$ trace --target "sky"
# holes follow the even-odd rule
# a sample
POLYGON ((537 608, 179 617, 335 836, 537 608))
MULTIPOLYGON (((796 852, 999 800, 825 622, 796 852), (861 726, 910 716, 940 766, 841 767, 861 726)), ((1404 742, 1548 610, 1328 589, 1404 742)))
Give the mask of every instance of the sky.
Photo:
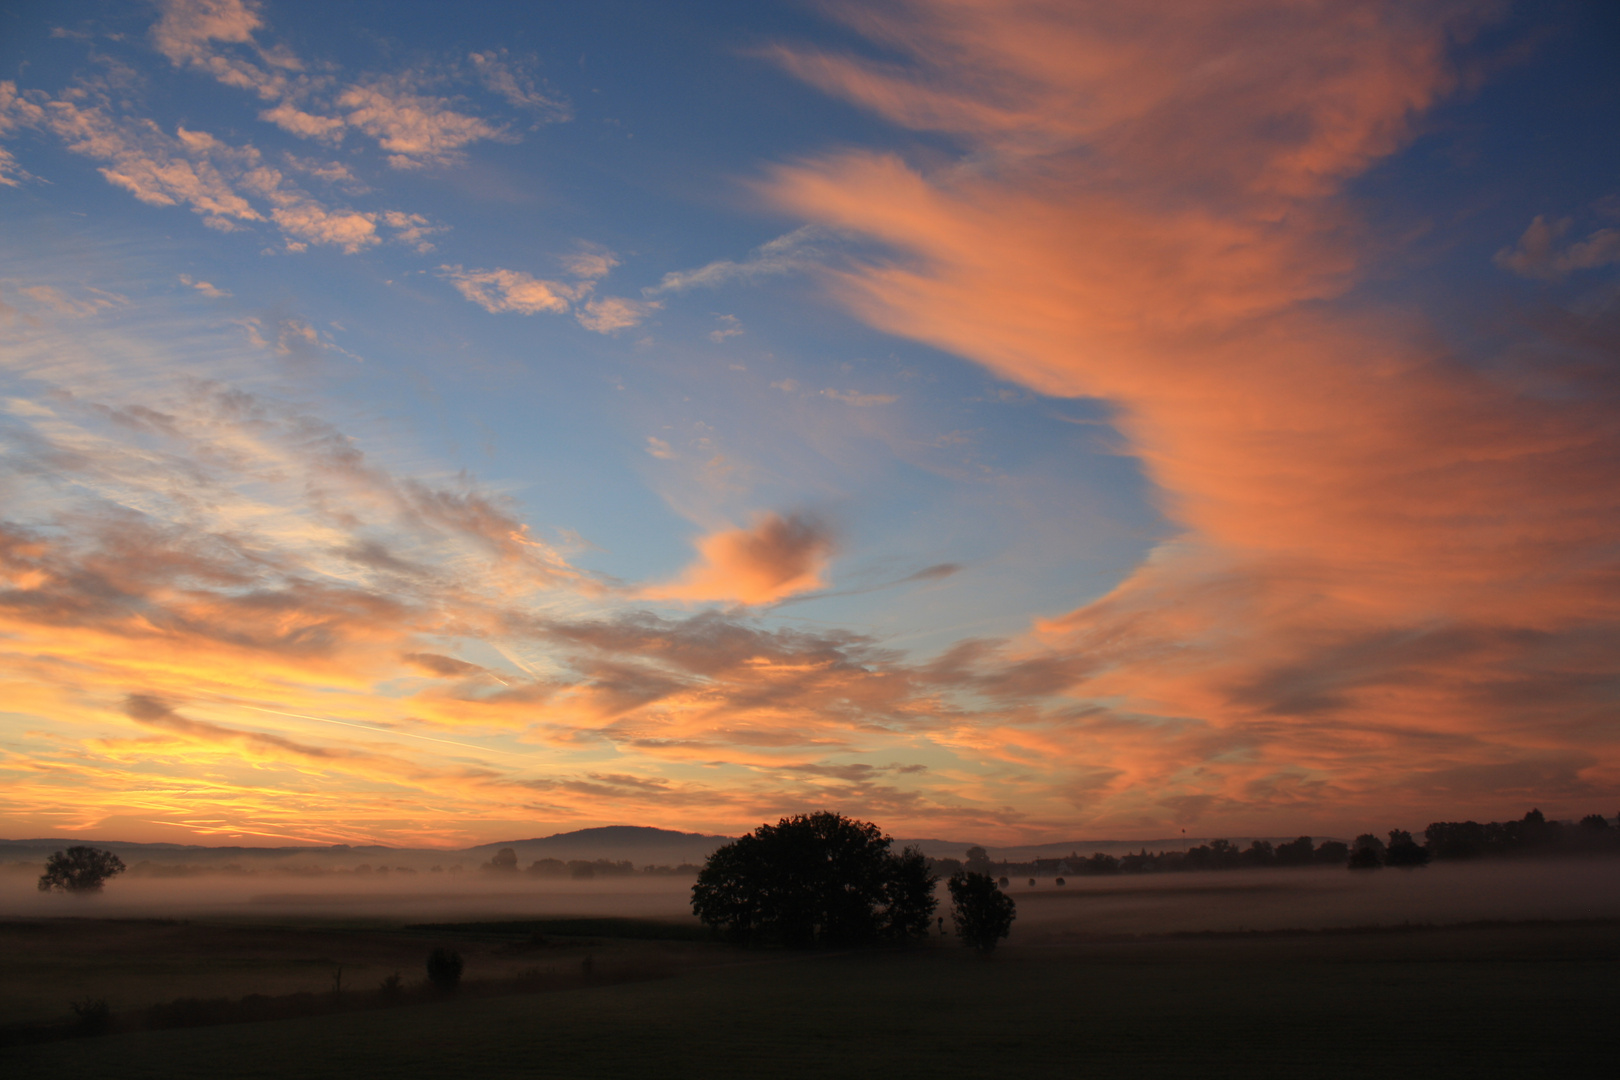
POLYGON ((1170 0, 1150 5, 1024 0, 295 4, 244 0, 11 3, 0 3, 0 834, 206 843, 464 845, 616 823, 734 834, 789 813, 832 808, 900 834, 1009 842, 1192 835, 1344 835, 1451 819, 1613 813, 1620 795, 1620 31, 1613 4, 1423 0, 1170 0))

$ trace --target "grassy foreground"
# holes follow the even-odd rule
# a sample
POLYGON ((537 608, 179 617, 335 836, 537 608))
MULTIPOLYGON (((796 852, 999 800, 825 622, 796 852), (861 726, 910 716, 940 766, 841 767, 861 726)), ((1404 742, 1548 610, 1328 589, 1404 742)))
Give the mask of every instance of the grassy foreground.
POLYGON ((144 1077, 543 1077, 774 1077, 991 1075, 1034 1068, 1088 1076, 1256 1077, 1608 1077, 1620 1048, 1620 927, 1608 924, 1490 927, 1346 934, 1256 934, 1006 948, 987 961, 954 947, 926 947, 894 953, 752 956, 734 965, 694 967, 662 979, 253 1024, 141 1032, 12 1048, 0 1053, 7 1076, 144 1077))

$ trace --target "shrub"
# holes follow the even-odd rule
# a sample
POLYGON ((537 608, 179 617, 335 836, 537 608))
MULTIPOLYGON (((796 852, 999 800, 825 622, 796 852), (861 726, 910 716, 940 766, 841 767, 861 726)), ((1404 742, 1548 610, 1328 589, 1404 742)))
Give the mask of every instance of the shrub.
POLYGON ((427 977, 434 988, 443 993, 453 992, 458 986, 462 976, 464 964, 459 952, 440 947, 435 949, 430 953, 426 965, 427 977))
POLYGON ((87 999, 72 1002, 70 1006, 75 1016, 71 1031, 75 1035, 89 1037, 105 1034, 111 1028, 112 1016, 109 1004, 105 999, 87 999))

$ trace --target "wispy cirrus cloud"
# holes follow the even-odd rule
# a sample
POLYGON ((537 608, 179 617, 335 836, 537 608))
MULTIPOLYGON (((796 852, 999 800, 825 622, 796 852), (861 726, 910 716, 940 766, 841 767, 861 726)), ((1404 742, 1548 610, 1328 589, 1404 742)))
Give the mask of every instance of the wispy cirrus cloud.
POLYGON ((440 266, 440 274, 452 283, 465 298, 493 314, 505 313, 532 314, 543 312, 563 313, 569 310, 570 301, 578 296, 577 286, 561 282, 538 279, 525 272, 503 269, 481 269, 467 270, 459 266, 440 266))
POLYGON ((214 299, 220 299, 230 297, 230 293, 218 288, 208 281, 196 279, 186 274, 181 274, 177 276, 181 284, 193 289, 204 295, 214 299))
POLYGON ((749 282, 760 278, 804 271, 823 262, 827 241, 834 237, 829 230, 817 225, 807 225, 776 238, 757 248, 743 261, 718 260, 693 269, 667 272, 657 285, 643 290, 647 296, 683 292, 696 288, 713 288, 736 281, 749 282))
POLYGON ((662 307, 658 301, 644 301, 621 297, 604 296, 590 298, 575 315, 579 323, 587 329, 599 333, 611 333, 618 330, 631 328, 641 324, 648 316, 662 307))
POLYGON ((569 282, 536 278, 527 272, 507 269, 466 269, 458 265, 441 265, 439 275, 449 281, 465 298, 493 314, 574 313, 576 320, 589 331, 606 334, 636 326, 662 307, 662 302, 594 295, 596 280, 608 274, 619 260, 605 249, 589 249, 562 257, 563 266, 576 280, 569 282))
MULTIPOLYGON (((1553 401, 1491 381, 1437 349, 1411 312, 1358 313, 1332 307, 1374 255, 1356 244, 1343 185, 1410 138, 1415 117, 1458 85, 1447 50, 1483 13, 1466 5, 1386 5, 1376 20, 1342 8, 1254 3, 1119 9, 963 2, 840 9, 851 24, 907 59, 896 64, 784 47, 773 54, 789 70, 906 128, 939 131, 959 141, 966 164, 918 168, 896 155, 848 150, 773 169, 764 189, 782 211, 886 245, 890 256, 817 271, 847 307, 876 327, 953 351, 1042 394, 1102 397, 1118 408, 1117 425, 1182 531, 1100 602, 1040 623, 1034 639, 1000 656, 1052 656, 1050 685, 1080 709, 1071 720, 973 733, 972 741, 1085 760, 1111 771, 1088 795, 1088 812, 1119 820, 1218 805, 1226 821, 1361 802, 1423 806, 1440 771, 1532 761, 1556 747, 1592 785, 1620 776, 1620 747, 1588 739, 1602 687, 1620 685, 1620 672, 1591 649, 1620 632, 1620 606, 1605 538, 1620 526, 1612 501, 1593 497, 1613 481, 1612 394, 1595 385, 1553 401)), ((1548 277, 1610 260, 1606 232, 1556 250, 1557 227, 1540 220, 1499 265, 1548 277)))
POLYGON ((231 145, 207 132, 178 127, 172 136, 149 119, 130 116, 115 107, 105 89, 82 86, 54 98, 39 91, 19 93, 12 82, 0 84, 0 116, 12 127, 33 127, 56 135, 70 151, 103 163, 99 171, 108 182, 152 206, 187 206, 212 228, 227 231, 268 222, 279 228, 289 249, 301 250, 311 244, 334 246, 350 254, 382 242, 385 235, 378 227, 391 229, 398 238, 421 248, 426 235, 440 230, 420 215, 391 211, 362 211, 330 206, 290 181, 252 145, 231 145))
POLYGON ((1569 218, 1550 222, 1541 216, 1536 216, 1515 245, 1499 250, 1493 260, 1496 265, 1521 276, 1551 281, 1558 280, 1578 271, 1593 269, 1620 262, 1620 228, 1599 228, 1584 238, 1559 248, 1559 243, 1573 223, 1569 218))
POLYGON ((334 100, 344 123, 374 138, 394 168, 411 169, 457 161, 464 146, 478 141, 507 139, 505 130, 480 118, 455 111, 448 99, 419 90, 418 80, 407 74, 373 79, 345 87, 334 100))
POLYGON ((519 64, 515 63, 506 49, 470 53, 468 57, 479 79, 486 88, 500 95, 512 106, 537 113, 537 122, 565 121, 572 118, 572 109, 564 98, 540 88, 535 78, 519 64))
POLYGON ((287 72, 300 70, 302 65, 286 51, 261 49, 254 40, 255 32, 264 26, 259 5, 251 0, 164 0, 159 6, 162 15, 149 32, 154 47, 177 66, 191 66, 205 71, 224 84, 253 91, 265 98, 277 98, 288 91, 287 72), (256 64, 241 57, 222 54, 217 44, 247 46, 260 62, 256 64))
MULTIPOLYGON (((289 48, 261 45, 256 36, 267 27, 258 5, 241 0, 164 0, 161 17, 151 30, 152 44, 175 65, 204 71, 227 86, 250 91, 275 104, 260 113, 260 119, 300 138, 338 144, 351 131, 373 138, 392 168, 408 170, 460 162, 465 147, 480 141, 516 141, 506 126, 467 112, 436 89, 456 78, 453 68, 438 73, 423 69, 370 74, 344 84, 331 75, 311 76, 289 48)), ((468 54, 474 78, 511 105, 533 114, 536 123, 566 121, 571 115, 565 100, 541 92, 533 78, 502 49, 468 54)))

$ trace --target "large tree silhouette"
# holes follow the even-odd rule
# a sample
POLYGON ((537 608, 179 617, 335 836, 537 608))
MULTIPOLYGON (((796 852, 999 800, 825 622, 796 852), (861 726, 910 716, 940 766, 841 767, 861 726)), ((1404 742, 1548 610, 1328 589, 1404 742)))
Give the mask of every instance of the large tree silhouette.
POLYGON ((53 854, 47 862, 45 870, 38 882, 39 891, 61 890, 79 894, 99 892, 107 879, 125 871, 125 864, 113 853, 87 846, 74 846, 53 854))
POLYGON ((794 947, 851 944, 888 938, 897 940, 926 934, 937 902, 933 894, 935 879, 921 853, 909 848, 898 856, 889 851, 893 841, 874 825, 825 811, 781 819, 713 852, 693 888, 692 908, 701 921, 731 940, 747 944, 772 943, 794 947))

